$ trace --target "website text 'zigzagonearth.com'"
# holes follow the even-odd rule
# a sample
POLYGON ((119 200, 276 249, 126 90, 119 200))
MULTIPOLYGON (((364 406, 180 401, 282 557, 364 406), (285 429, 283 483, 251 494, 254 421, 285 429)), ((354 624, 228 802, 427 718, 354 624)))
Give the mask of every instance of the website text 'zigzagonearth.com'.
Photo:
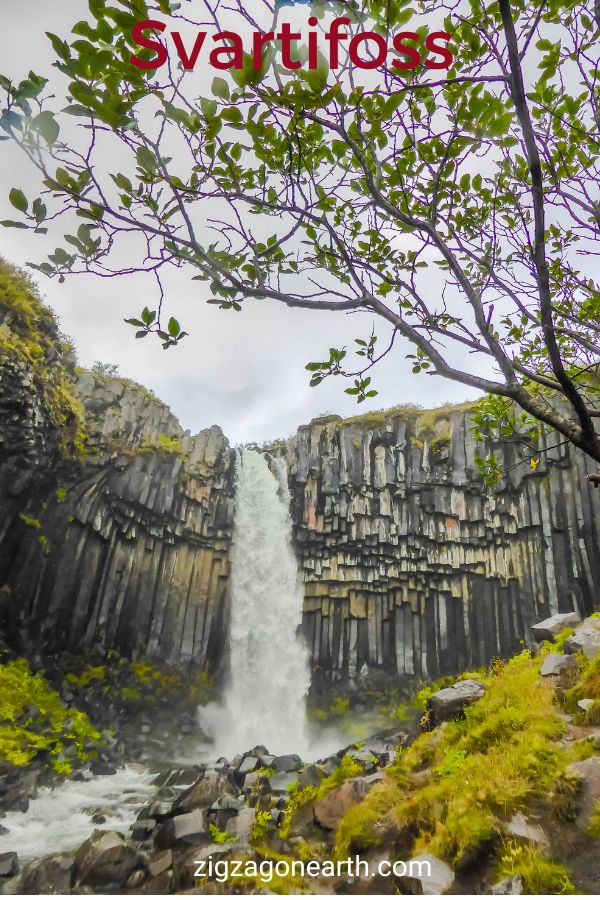
POLYGON ((275 878, 338 878, 342 877, 357 878, 391 877, 400 878, 428 879, 432 877, 431 862, 425 859, 401 860, 394 861, 383 859, 373 864, 357 856, 343 860, 280 860, 276 861, 265 859, 259 862, 252 860, 213 859, 212 855, 206 859, 195 861, 196 869, 194 874, 196 878, 210 879, 222 884, 239 879, 255 879, 269 885, 275 878))

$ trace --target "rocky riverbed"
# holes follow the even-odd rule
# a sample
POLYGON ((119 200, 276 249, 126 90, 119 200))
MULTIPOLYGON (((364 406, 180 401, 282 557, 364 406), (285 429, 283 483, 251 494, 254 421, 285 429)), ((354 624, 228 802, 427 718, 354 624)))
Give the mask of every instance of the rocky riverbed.
POLYGON ((114 774, 95 775, 88 765, 52 792, 42 787, 30 801, 28 812, 10 811, 0 826, 0 888, 3 893, 269 893, 525 893, 595 893, 600 887, 600 621, 593 617, 581 623, 568 616, 556 616, 535 626, 534 633, 543 642, 534 656, 529 651, 429 692, 419 729, 376 735, 311 763, 294 754, 275 756, 263 745, 231 758, 208 759, 194 766, 163 766, 158 774, 136 767, 118 767, 114 774), (276 864, 335 861, 359 856, 376 872, 381 861, 415 860, 428 864, 428 874, 365 877, 363 872, 307 877, 277 875, 276 864), (244 877, 224 877, 216 862, 243 864, 244 877))

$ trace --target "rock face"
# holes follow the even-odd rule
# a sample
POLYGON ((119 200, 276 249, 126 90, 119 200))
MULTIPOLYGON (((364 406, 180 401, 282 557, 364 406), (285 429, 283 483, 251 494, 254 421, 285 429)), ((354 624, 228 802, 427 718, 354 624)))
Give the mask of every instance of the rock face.
MULTIPOLYGON (((305 632, 312 651, 313 665, 329 677, 357 676, 364 664, 402 675, 432 677, 444 672, 461 671, 515 651, 533 623, 546 616, 574 610, 585 615, 600 598, 600 558, 597 551, 600 528, 600 495, 584 480, 591 466, 584 456, 564 447, 548 450, 534 474, 526 462, 519 464, 514 443, 504 443, 494 449, 510 475, 495 491, 484 486, 477 472, 474 455, 484 452, 471 435, 467 410, 453 410, 424 413, 405 411, 383 418, 374 414, 344 422, 334 417, 301 429, 287 445, 296 527, 296 539, 305 580, 305 632)), ((558 442, 548 435, 548 448, 558 442)))
MULTIPOLYGON (((517 457, 518 445, 478 446, 471 434, 467 409, 454 408, 429 412, 408 409, 347 420, 327 416, 301 428, 293 438, 269 447, 269 453, 287 458, 295 542, 305 589, 304 627, 316 680, 361 679, 361 674, 431 678, 486 663, 494 656, 509 656, 541 618, 567 613, 589 614, 600 597, 600 495, 585 480, 591 465, 583 455, 566 446, 545 451, 535 472, 517 457), (478 473, 474 456, 494 450, 510 475, 497 489, 486 487, 478 473)), ((190 437, 160 400, 126 380, 74 369, 53 322, 39 312, 37 328, 46 336, 43 378, 10 349, 15 333, 26 326, 0 298, 0 563, 0 631, 19 652, 114 649, 125 655, 218 669, 226 659, 227 589, 234 506, 234 453, 217 425, 190 437), (69 417, 55 397, 57 384, 60 397, 71 384, 83 413, 86 452, 65 454, 59 423, 69 417)), ((546 436, 548 448, 557 443, 553 435, 546 436)))

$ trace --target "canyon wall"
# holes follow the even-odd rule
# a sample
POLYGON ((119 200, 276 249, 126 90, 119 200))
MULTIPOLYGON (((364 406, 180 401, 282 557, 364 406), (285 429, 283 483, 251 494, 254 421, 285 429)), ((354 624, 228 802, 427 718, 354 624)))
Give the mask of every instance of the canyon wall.
MULTIPOLYGON (((583 614, 600 605, 600 494, 585 481, 591 466, 583 455, 565 446, 543 452, 536 471, 518 457, 518 445, 507 441, 495 448, 509 475, 497 488, 485 487, 473 458, 491 449, 477 446, 470 431, 468 407, 425 412, 408 408, 344 420, 334 416, 315 420, 286 442, 278 441, 264 451, 287 458, 290 483, 295 544, 305 585, 304 627, 317 683, 371 675, 432 677, 487 662, 495 655, 508 655, 529 639, 529 624, 553 612, 577 609, 583 614)), ((0 268, 0 635, 21 653, 108 650, 180 664, 193 664, 220 675, 226 664, 229 554, 233 521, 235 454, 217 425, 191 437, 155 396, 125 379, 78 370, 48 311, 36 301, 25 312, 4 294, 0 268)), ((559 442, 549 434, 548 448, 559 442)))
MULTIPOLYGON (((600 495, 585 478, 592 467, 581 453, 565 446, 546 450, 535 470, 519 456, 517 443, 505 442, 493 447, 508 474, 506 481, 493 489, 485 486, 473 458, 490 449, 477 445, 472 435, 468 407, 423 412, 407 409, 343 421, 332 416, 301 429, 286 447, 293 493, 295 537, 305 581, 305 631, 316 669, 330 678, 354 677, 363 668, 425 678, 462 670, 514 652, 523 640, 530 642, 529 625, 552 613, 576 609, 584 614, 600 604, 600 495)), ((551 434, 545 438, 548 449, 560 442, 551 434)))

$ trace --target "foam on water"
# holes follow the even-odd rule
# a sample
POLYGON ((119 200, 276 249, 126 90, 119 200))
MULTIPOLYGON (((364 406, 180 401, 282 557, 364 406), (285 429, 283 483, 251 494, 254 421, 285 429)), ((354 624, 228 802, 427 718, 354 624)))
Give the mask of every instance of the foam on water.
POLYGON ((0 834, 0 852, 16 851, 21 862, 78 848, 96 829, 120 831, 126 835, 130 825, 136 820, 138 811, 158 790, 152 783, 156 776, 138 766, 128 765, 109 776, 98 776, 86 782, 68 781, 54 788, 40 788, 36 798, 30 801, 28 812, 10 812, 0 822, 8 830, 8 834, 0 834), (95 824, 91 817, 97 812, 102 812, 106 817, 104 824, 95 824))

